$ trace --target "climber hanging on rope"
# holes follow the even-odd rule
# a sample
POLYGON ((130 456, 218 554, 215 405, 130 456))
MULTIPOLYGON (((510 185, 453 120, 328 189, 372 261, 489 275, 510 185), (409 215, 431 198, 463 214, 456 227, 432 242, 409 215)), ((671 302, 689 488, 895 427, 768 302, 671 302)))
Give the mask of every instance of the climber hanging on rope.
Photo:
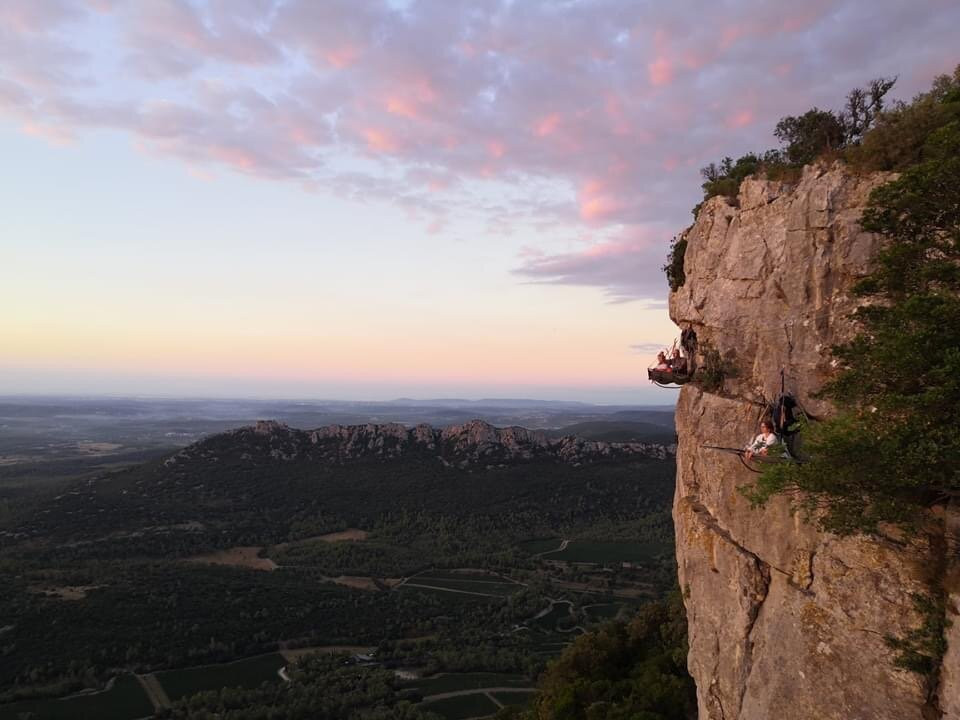
POLYGON ((705 449, 716 450, 737 455, 744 467, 752 472, 759 473, 758 469, 750 464, 750 461, 764 463, 772 463, 792 460, 787 452, 777 452, 776 448, 782 442, 775 432, 773 423, 765 417, 760 423, 760 432, 744 448, 733 448, 720 446, 704 445, 705 449))
POLYGON ((681 351, 678 347, 674 347, 669 363, 670 369, 677 374, 686 374, 687 370, 687 359, 681 355, 681 351))
POLYGON ((766 419, 761 421, 760 426, 760 433, 749 443, 744 448, 744 455, 747 460, 752 460, 756 455, 764 456, 768 456, 770 447, 780 443, 780 439, 776 434, 772 423, 766 419))

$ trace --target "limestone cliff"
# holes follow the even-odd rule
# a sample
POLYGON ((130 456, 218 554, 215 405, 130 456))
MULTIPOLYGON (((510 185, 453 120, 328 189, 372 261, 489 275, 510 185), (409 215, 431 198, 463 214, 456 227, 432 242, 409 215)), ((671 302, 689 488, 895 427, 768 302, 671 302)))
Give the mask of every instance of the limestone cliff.
POLYGON ((950 647, 940 688, 931 688, 921 676, 896 668, 884 636, 901 636, 921 623, 910 594, 925 592, 941 564, 943 550, 859 537, 841 538, 820 532, 791 511, 788 500, 780 498, 761 510, 752 509, 737 489, 753 479, 736 458, 701 447, 706 444, 741 447, 755 432, 761 402, 777 395, 783 368, 788 389, 812 415, 829 415, 831 407, 813 396, 831 372, 830 346, 852 335, 849 314, 858 301, 849 291, 857 278, 865 274, 881 239, 862 231, 857 223, 871 190, 889 178, 851 175, 841 167, 814 166, 792 185, 757 179, 744 181, 735 204, 717 196, 706 203, 686 235, 685 282, 669 299, 672 319, 718 349, 737 371, 716 391, 707 393, 692 383, 683 387, 677 400, 678 470, 674 511, 680 583, 687 604, 690 642, 689 667, 697 683, 700 717, 705 720, 909 720, 936 717, 960 717, 950 706, 958 692, 950 647))

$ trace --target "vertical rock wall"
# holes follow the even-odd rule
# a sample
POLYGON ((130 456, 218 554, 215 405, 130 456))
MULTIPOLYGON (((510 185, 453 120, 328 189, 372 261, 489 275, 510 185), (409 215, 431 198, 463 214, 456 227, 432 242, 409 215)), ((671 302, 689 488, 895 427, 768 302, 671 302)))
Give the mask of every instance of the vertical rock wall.
MULTIPOLYGON (((901 636, 921 623, 910 594, 928 591, 935 553, 930 548, 864 538, 840 538, 819 532, 792 512, 786 499, 777 499, 761 510, 753 510, 737 489, 754 479, 735 456, 704 449, 703 444, 740 447, 755 433, 762 401, 778 394, 782 368, 788 390, 814 415, 829 415, 830 405, 813 397, 831 371, 830 346, 852 336, 848 316, 858 301, 849 292, 854 282, 866 273, 880 239, 861 230, 858 221, 871 190, 889 177, 851 175, 841 167, 812 166, 794 186, 751 178, 742 184, 736 208, 722 197, 709 200, 686 235, 685 284, 670 297, 671 318, 682 327, 690 327, 732 361, 738 372, 718 392, 708 393, 693 385, 683 386, 677 406, 678 472, 674 510, 680 583, 688 611, 690 645, 689 666, 696 681, 702 720, 914 720, 952 716, 948 701, 932 699, 924 678, 896 667, 884 636, 901 636)), ((944 684, 957 683, 946 669, 944 684)))

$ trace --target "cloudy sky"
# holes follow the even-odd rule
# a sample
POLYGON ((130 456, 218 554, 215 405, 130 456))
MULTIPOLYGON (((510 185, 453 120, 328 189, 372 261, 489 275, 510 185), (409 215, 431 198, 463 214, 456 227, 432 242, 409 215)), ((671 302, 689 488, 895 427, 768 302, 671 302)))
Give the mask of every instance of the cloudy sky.
POLYGON ((815 106, 837 108, 850 88, 879 75, 899 75, 894 95, 907 99, 959 62, 960 5, 954 0, 811 0, 807 2, 610 0, 383 0, 0 0, 0 391, 385 398, 397 396, 526 396, 618 402, 670 402, 645 386, 646 352, 673 337, 660 269, 670 238, 690 222, 689 208, 700 198, 698 169, 712 159, 773 146, 771 129, 779 117, 815 106))

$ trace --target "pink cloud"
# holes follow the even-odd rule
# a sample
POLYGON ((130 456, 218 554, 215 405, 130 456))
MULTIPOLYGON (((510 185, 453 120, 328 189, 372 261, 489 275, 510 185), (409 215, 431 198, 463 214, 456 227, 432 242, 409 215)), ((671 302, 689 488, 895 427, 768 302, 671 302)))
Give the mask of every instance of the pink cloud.
POLYGON ((288 49, 303 52, 320 71, 332 68, 343 70, 354 68, 368 57, 378 27, 384 18, 373 4, 357 2, 353 0, 327 0, 316 2, 295 0, 278 6, 270 33, 281 38, 288 49))
POLYGON ((255 168, 257 164, 255 156, 245 149, 236 147, 215 147, 211 149, 211 155, 218 160, 236 169, 244 171, 249 171, 255 168))
POLYGON ((419 78, 409 83, 397 83, 398 87, 392 89, 385 102, 385 106, 388 113, 411 119, 421 119, 426 115, 431 105, 437 100, 438 94, 429 79, 419 78))
POLYGON ((668 85, 674 80, 674 64, 669 56, 675 54, 670 41, 670 36, 665 28, 659 27, 654 34, 653 42, 655 57, 647 66, 649 82, 653 87, 660 87, 668 85))
POLYGON ((610 121, 610 125, 613 132, 618 135, 629 135, 634 127, 625 113, 623 99, 617 94, 609 92, 604 101, 604 109, 607 116, 610 121))
POLYGON ((385 104, 387 111, 392 114, 397 115, 411 119, 416 119, 419 115, 418 109, 415 103, 407 98, 399 97, 389 97, 385 104))
MULTIPOLYGON (((281 56, 277 46, 265 38, 260 28, 270 7, 251 4, 213 2, 202 17, 198 8, 183 0, 143 0, 124 7, 126 41, 131 49, 129 64, 150 78, 189 75, 211 59, 244 65, 263 65, 278 61, 281 56)), ((105 15, 111 8, 103 7, 97 10, 105 15)))
POLYGON ((707 64, 708 58, 705 53, 695 50, 685 50, 682 55, 683 63, 686 68, 692 70, 699 70, 707 64))
POLYGON ((376 128, 369 128, 362 131, 363 136, 369 149, 377 152, 390 153, 394 153, 398 151, 400 147, 399 142, 387 130, 376 128))
POLYGON ((673 79, 673 65, 669 59, 661 56, 657 58, 648 65, 648 74, 650 82, 653 86, 658 87, 667 85, 671 83, 673 79))
POLYGON ((490 140, 487 144, 487 148, 489 155, 495 158, 502 158, 506 153, 506 145, 502 141, 496 140, 490 140))
POLYGON ((534 132, 540 137, 546 137, 555 133, 560 125, 562 119, 559 113, 553 112, 541 118, 535 123, 534 132))
POLYGON ((68 129, 62 126, 56 125, 43 125, 31 122, 28 122, 21 126, 24 133, 31 136, 45 139, 50 142, 56 145, 62 146, 70 144, 75 141, 75 135, 68 129))
POLYGON ((622 209, 622 202, 611 190, 607 182, 599 179, 591 179, 583 184, 578 195, 580 217, 586 221, 596 221, 610 217, 622 209))
POLYGON ((743 128, 753 123, 754 119, 754 114, 750 109, 745 109, 736 112, 728 116, 725 121, 726 127, 733 129, 743 128))
POLYGON ((720 47, 721 50, 727 50, 733 45, 749 33, 748 29, 743 25, 727 25, 723 30, 721 34, 720 47))
POLYGON ((345 68, 355 63, 360 58, 362 51, 358 46, 350 44, 346 44, 338 47, 327 50, 323 52, 323 56, 330 65, 339 69, 345 68))
POLYGON ((426 169, 415 169, 406 173, 406 180, 413 186, 426 188, 430 193, 435 194, 446 192, 459 185, 458 179, 450 173, 442 172, 426 169))
POLYGON ((6 26, 19 32, 36 33, 48 30, 75 18, 80 14, 77 8, 65 0, 48 0, 44 3, 37 0, 4 0, 0 5, 0 25, 6 26))
POLYGON ((605 287, 612 301, 619 302, 637 299, 659 298, 664 296, 665 280, 660 269, 665 251, 660 243, 651 241, 650 234, 632 229, 619 238, 598 242, 580 250, 550 255, 528 253, 523 258, 523 264, 513 272, 535 283, 605 287))

